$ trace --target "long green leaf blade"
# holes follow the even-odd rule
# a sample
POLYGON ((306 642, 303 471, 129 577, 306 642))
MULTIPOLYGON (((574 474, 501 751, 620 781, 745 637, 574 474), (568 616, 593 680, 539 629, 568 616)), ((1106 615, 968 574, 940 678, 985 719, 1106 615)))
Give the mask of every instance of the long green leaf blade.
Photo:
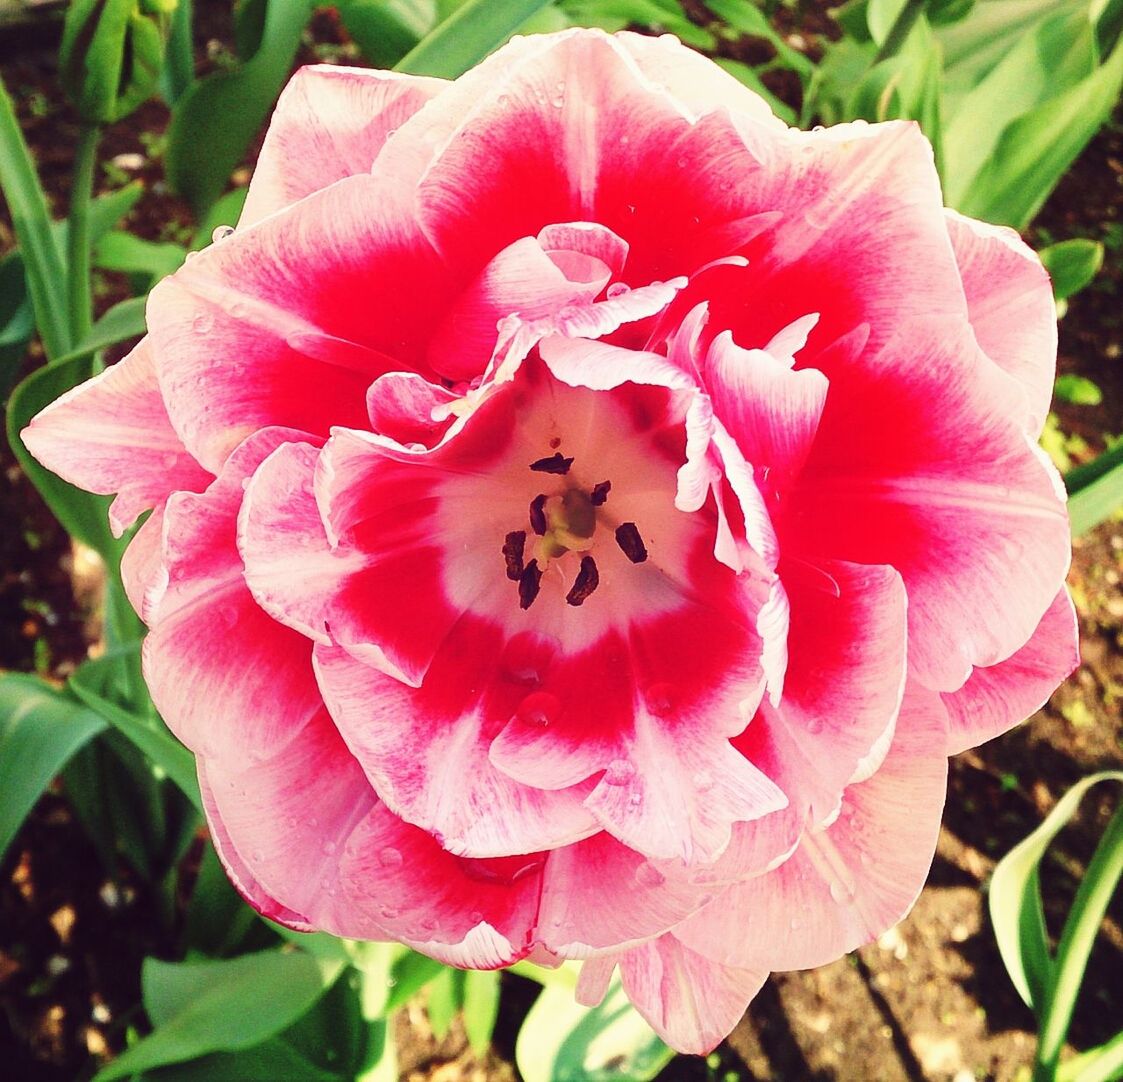
POLYGON ((104 720, 68 695, 55 691, 36 678, 20 674, 0 675, 0 858, 34 804, 54 776, 60 772, 72 755, 106 727, 104 720))
POLYGON ((469 0, 421 41, 396 65, 396 69, 413 74, 453 79, 464 73, 502 44, 529 18, 548 5, 551 0, 469 0))
POLYGON ((0 187, 9 206, 17 239, 23 252, 29 292, 32 299, 37 325, 48 357, 56 357, 66 352, 70 344, 67 316, 65 265, 52 237, 50 217, 45 196, 6 89, 0 81, 0 187))

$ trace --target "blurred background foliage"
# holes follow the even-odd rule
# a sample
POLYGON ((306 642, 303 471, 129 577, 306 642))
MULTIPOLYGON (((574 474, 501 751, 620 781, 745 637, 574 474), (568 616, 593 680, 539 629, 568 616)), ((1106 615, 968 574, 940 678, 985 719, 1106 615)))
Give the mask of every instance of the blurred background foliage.
MULTIPOLYGON (((948 204, 966 213, 1031 233, 1053 278, 1059 318, 1123 245, 1123 225, 1111 221, 1101 237, 1054 236, 1034 218, 1090 142, 1111 119, 1123 86, 1123 0, 851 0, 829 13, 825 4, 793 0, 343 0, 327 9, 309 0, 235 0, 215 40, 211 0, 0 0, 0 35, 52 42, 64 106, 36 86, 13 97, 0 83, 0 182, 12 230, 0 242, 0 386, 14 460, 104 582, 95 650, 67 673, 35 653, 37 675, 0 673, 0 855, 20 853, 17 836, 46 791, 81 828, 97 855, 102 901, 112 910, 143 894, 146 913, 121 961, 128 1004, 105 1010, 82 1079, 387 1081, 398 1077, 403 1017, 424 1001, 428 1032, 437 1043, 456 1027, 486 1074, 535 1082, 605 1079, 742 1079, 746 1065, 724 1049, 705 1062, 676 1060, 628 1006, 618 985, 595 1011, 573 1003, 574 972, 515 965, 512 977, 451 970, 396 945, 354 943, 291 933, 258 917, 234 894, 206 837, 192 760, 155 714, 140 677, 138 653, 143 630, 120 589, 119 563, 123 544, 107 531, 106 500, 76 490, 36 465, 17 436, 37 410, 102 367, 142 332, 146 292, 238 216, 262 127, 295 64, 317 59, 455 78, 513 35, 580 25, 674 33, 766 98, 781 118, 801 126, 905 118, 918 121, 934 146, 948 204), (21 127, 60 108, 75 132, 67 177, 48 191, 21 127), (147 154, 105 156, 100 148, 126 124, 138 124, 147 154), (137 209, 153 192, 172 201, 156 236, 138 226, 137 209), (159 122, 135 119, 162 101, 159 122), (494 1037, 507 1051, 501 1066, 490 1049, 494 1037)), ((1123 1035, 1106 1034, 1076 1057, 1061 1057, 1087 961, 1123 865, 1123 819, 1093 816, 1088 833, 1102 840, 1075 878, 1056 936, 1048 932, 1040 869, 1086 790, 1111 791, 1123 775, 1108 773, 1082 779, 1037 830, 997 864, 988 898, 998 945, 1016 991, 1035 1014, 1042 1037, 1023 1069, 1035 1078, 1096 1082, 1123 1077, 1123 1035)), ((1076 537, 1118 517, 1123 500, 1123 441, 1102 432, 1094 443, 1063 430, 1054 414, 1043 442, 1065 473, 1076 537)), ((1105 392, 1089 375, 1068 371, 1057 381, 1057 399, 1067 407, 1099 409, 1105 392)), ((1018 777, 1003 774, 1002 790, 1019 788, 1018 777)))

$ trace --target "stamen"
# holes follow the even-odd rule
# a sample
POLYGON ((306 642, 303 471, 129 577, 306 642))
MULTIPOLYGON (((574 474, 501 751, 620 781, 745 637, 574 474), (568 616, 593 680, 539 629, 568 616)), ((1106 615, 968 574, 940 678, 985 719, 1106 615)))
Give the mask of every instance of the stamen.
POLYGON ((648 553, 636 525, 629 521, 618 526, 615 531, 615 538, 618 545, 630 561, 637 564, 643 562, 647 559, 648 553))
POLYGON ((520 608, 524 610, 528 609, 538 595, 543 572, 539 567, 536 559, 532 559, 526 566, 519 579, 518 591, 520 604, 520 608))
POLYGON ((567 474, 574 460, 573 457, 564 457, 559 451, 551 456, 541 458, 530 464, 531 471, 560 475, 567 474))
POLYGON ((599 574, 594 559, 589 554, 582 557, 579 571, 572 587, 566 596, 567 603, 572 606, 580 606, 597 588, 599 584, 599 574))
POLYGON ((513 581, 519 581, 524 569, 523 560, 526 536, 525 531, 513 531, 506 534, 505 541, 502 551, 505 560, 507 577, 513 581))
POLYGON ((545 534, 547 526, 544 508, 547 500, 547 494, 539 494, 530 502, 529 515, 530 524, 535 533, 541 536, 545 534))
POLYGON ((595 485, 590 494, 590 501, 593 506, 603 506, 607 500, 608 494, 611 489, 611 481, 605 480, 595 485))

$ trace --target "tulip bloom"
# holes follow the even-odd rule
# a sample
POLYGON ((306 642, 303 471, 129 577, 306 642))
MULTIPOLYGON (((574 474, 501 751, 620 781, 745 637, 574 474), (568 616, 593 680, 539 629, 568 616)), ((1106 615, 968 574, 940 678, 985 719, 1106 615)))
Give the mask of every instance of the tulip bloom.
POLYGON ((257 910, 292 927, 397 941, 461 967, 584 960, 579 996, 595 1002, 617 966, 631 1001, 674 1048, 704 1052, 728 1033, 770 971, 821 965, 879 935, 910 909, 932 860, 946 788, 947 756, 999 734, 1037 708, 1077 662, 1074 612, 1063 587, 1070 549, 1062 486, 1038 447, 1055 366, 1055 316, 1047 274, 1018 236, 944 211, 930 147, 914 124, 849 125, 808 133, 787 129, 757 96, 673 40, 576 31, 514 41, 456 82, 339 68, 305 68, 281 96, 238 227, 152 291, 146 339, 123 361, 42 412, 24 435, 38 459, 86 489, 118 493, 110 515, 119 530, 151 507, 124 559, 129 594, 150 627, 143 662, 154 700, 174 732, 195 752, 214 842, 234 883, 257 910))

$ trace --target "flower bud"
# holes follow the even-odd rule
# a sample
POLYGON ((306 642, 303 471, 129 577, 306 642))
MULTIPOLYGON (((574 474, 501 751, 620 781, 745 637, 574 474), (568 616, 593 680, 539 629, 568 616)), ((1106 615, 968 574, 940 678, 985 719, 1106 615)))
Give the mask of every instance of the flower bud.
POLYGON ((60 55, 61 76, 65 92, 86 123, 108 123, 119 119, 131 112, 151 94, 161 71, 171 19, 177 0, 73 0, 67 12, 60 55))

